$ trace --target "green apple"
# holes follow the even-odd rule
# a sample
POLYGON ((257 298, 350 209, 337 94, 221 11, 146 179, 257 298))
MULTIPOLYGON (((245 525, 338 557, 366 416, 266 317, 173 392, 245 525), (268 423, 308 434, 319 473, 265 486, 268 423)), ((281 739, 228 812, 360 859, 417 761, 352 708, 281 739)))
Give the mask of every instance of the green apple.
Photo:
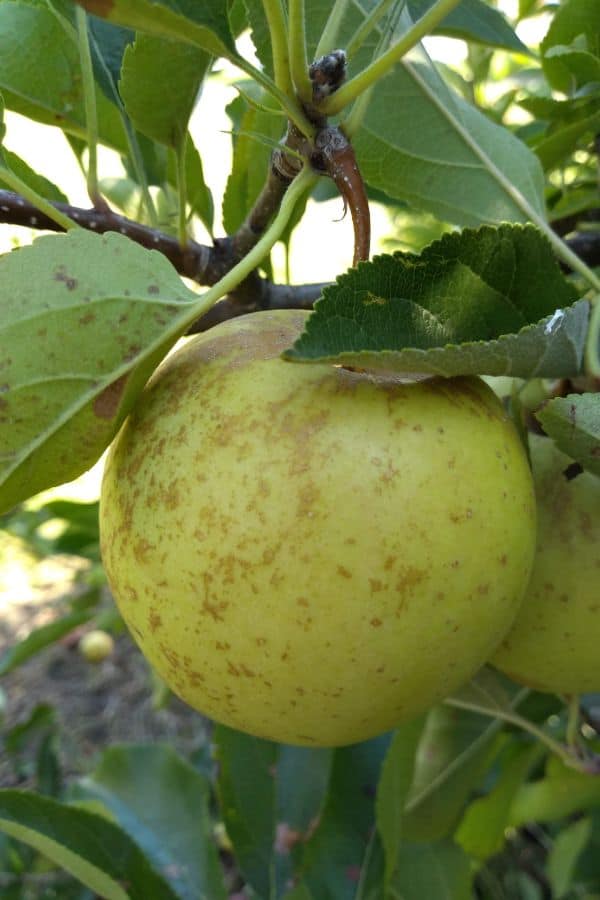
POLYGON ((99 629, 95 629, 85 634, 79 642, 78 647, 79 651, 88 662, 97 663, 104 661, 114 650, 114 642, 112 637, 106 632, 99 629))
POLYGON ((600 691, 600 479, 590 473, 582 473, 570 479, 564 473, 573 461, 557 449, 553 441, 546 437, 531 435, 530 442, 539 518, 537 549, 531 581, 526 593, 526 598, 513 628, 506 637, 492 660, 493 664, 517 681, 541 690, 563 694, 573 694, 600 691))
POLYGON ((393 374, 375 374, 322 364, 292 364, 279 358, 302 331, 307 313, 275 310, 237 318, 191 339, 156 372, 110 451, 105 471, 101 503, 101 544, 108 577, 124 618, 146 656, 177 695, 212 718, 253 734, 292 744, 341 746, 381 733, 435 703, 468 679, 489 657, 514 620, 530 574, 535 544, 535 504, 530 469, 516 433, 493 392, 477 378, 407 380, 393 374))

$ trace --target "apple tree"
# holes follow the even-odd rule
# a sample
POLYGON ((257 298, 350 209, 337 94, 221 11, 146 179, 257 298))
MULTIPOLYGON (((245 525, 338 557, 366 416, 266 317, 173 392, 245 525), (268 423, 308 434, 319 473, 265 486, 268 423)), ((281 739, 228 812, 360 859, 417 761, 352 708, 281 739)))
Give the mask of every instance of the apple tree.
MULTIPOLYGON (((70 519, 70 547, 87 548, 102 582, 99 546, 115 601, 134 639, 171 690, 213 721, 210 756, 200 765, 163 744, 109 745, 92 771, 28 790, 0 789, 0 887, 8 897, 312 900, 599 898, 600 894, 600 209, 600 8, 596 0, 503 4, 466 0, 0 0, 0 223, 47 232, 0 258, 0 505, 3 523, 40 523, 26 501, 87 471, 110 446, 99 512, 51 500, 46 515, 70 519), (353 225, 345 271, 331 271, 327 283, 288 283, 273 252, 281 244, 289 261, 309 201, 340 197, 353 225), (232 157, 216 235, 214 193, 189 127, 203 88, 217 78, 224 61, 235 71, 231 120, 232 157), (76 207, 54 182, 56 171, 35 171, 12 150, 10 112, 62 130, 86 182, 90 207, 76 207), (68 874, 61 892, 34 893, 26 877, 41 861, 68 874), (464 58, 435 62, 428 51, 432 34, 463 42, 464 58), (391 223, 383 252, 371 256, 371 212, 377 204, 391 223), (123 176, 108 179, 101 172, 104 147, 121 157, 123 176), (542 41, 524 39, 533 23, 542 41)), ((0 660, 0 675, 93 618, 93 606, 84 604, 10 648, 0 660)), ((96 627, 81 651, 99 662, 112 648, 111 637, 96 627)))

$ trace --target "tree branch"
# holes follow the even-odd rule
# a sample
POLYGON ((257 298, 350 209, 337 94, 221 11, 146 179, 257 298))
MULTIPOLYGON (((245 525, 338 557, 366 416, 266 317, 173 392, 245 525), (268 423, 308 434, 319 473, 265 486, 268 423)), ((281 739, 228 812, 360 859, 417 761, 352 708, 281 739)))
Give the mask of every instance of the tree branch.
MULTIPOLYGON (((81 227, 99 233, 113 231, 123 234, 147 249, 156 250, 167 257, 178 273, 206 286, 212 286, 244 256, 259 239, 271 217, 273 208, 277 208, 291 178, 286 185, 278 170, 274 167, 259 199, 245 222, 234 236, 215 240, 212 247, 190 240, 185 248, 181 247, 177 238, 114 213, 76 207, 61 203, 52 204, 81 227)), ((261 309, 297 308, 310 309, 325 287, 323 283, 294 286, 274 283, 255 272, 190 328, 190 333, 204 331, 221 321, 261 309)), ((0 189, 0 223, 58 232, 64 231, 59 225, 18 194, 0 189)))

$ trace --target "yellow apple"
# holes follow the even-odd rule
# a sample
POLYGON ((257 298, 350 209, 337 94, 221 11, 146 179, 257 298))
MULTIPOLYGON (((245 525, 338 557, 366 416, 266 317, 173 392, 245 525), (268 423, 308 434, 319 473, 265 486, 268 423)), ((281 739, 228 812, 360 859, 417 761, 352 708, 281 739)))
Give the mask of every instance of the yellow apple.
POLYGON ((101 544, 108 577, 124 618, 146 656, 177 695, 212 718, 253 734, 291 744, 341 745, 366 739, 429 707, 467 680, 489 657, 513 621, 529 577, 535 545, 535 506, 530 469, 516 433, 493 392, 478 378, 407 380, 391 374, 371 374, 323 364, 298 365, 281 360, 280 354, 302 331, 307 313, 275 310, 238 318, 191 339, 156 372, 111 449, 104 474, 101 504, 101 544))
POLYGON ((99 629, 95 629, 85 634, 79 642, 78 647, 79 651, 88 662, 97 663, 104 661, 114 650, 114 642, 112 637, 106 632, 99 629))
POLYGON ((564 473, 573 461, 559 451, 549 438, 532 435, 530 441, 539 517, 538 542, 533 572, 524 603, 513 627, 492 660, 493 664, 517 681, 541 690, 563 694, 600 691, 600 478, 585 472, 569 480, 564 473))

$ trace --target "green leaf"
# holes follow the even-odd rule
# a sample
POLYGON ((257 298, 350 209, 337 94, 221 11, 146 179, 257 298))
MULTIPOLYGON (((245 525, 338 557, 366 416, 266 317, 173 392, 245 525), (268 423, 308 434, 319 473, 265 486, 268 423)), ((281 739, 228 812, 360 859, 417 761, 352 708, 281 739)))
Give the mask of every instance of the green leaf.
POLYGON ((0 329, 0 470, 0 511, 41 490, 76 477, 92 465, 110 442, 154 367, 193 318, 199 296, 186 288, 163 255, 145 250, 119 234, 96 235, 73 230, 70 234, 41 237, 31 246, 16 250, 0 259, 0 288, 3 313, 0 329))
POLYGON ((588 301, 575 302, 577 294, 558 269, 549 243, 534 227, 503 225, 496 229, 488 227, 443 236, 417 256, 403 253, 378 257, 339 277, 336 284, 325 289, 302 335, 284 356, 296 361, 327 360, 344 365, 409 372, 413 371, 447 375, 467 374, 510 375, 523 377, 572 375, 581 371, 589 314, 588 301))
POLYGON ((140 33, 133 45, 129 45, 124 53, 120 85, 120 92, 127 111, 135 127, 144 134, 163 144, 178 149, 183 142, 199 89, 210 64, 210 56, 204 51, 192 46, 140 33), (156 72, 160 72, 160 78, 156 78, 156 72))
POLYGON ((389 900, 466 900, 472 900, 471 884, 472 878, 470 862, 465 853, 457 846, 449 841, 425 844, 402 844, 399 851, 398 864, 389 893, 389 900))
POLYGON ((543 823, 566 819, 573 814, 588 810, 596 810, 600 805, 600 778, 596 775, 590 775, 572 770, 560 763, 556 766, 549 766, 545 777, 521 786, 513 798, 508 815, 508 824, 514 827, 520 827, 531 822, 543 823))
MULTIPOLYGON (((64 130, 85 139, 87 134, 79 55, 74 34, 66 30, 56 16, 42 5, 22 2, 0 2, 0 88, 3 92, 7 107, 39 122, 59 126, 64 130)), ((100 135, 103 142, 118 149, 125 148, 125 138, 119 115, 116 109, 101 92, 97 92, 97 100, 100 135)))
MULTIPOLYGON (((205 182, 201 158, 189 132, 185 144, 185 173, 187 202, 193 215, 197 215, 211 235, 213 233, 214 207, 211 191, 205 182)), ((172 150, 169 154, 167 173, 168 182, 173 186, 176 182, 176 159, 175 154, 172 150)))
POLYGON ((506 129, 495 124, 449 89, 432 66, 404 60, 389 75, 377 84, 370 99, 362 128, 357 133, 354 144, 362 174, 369 185, 384 191, 388 196, 406 201, 417 209, 423 209, 446 221, 464 225, 506 221, 525 222, 534 215, 544 217, 543 176, 538 160, 531 151, 506 129))
POLYGON ((226 2, 216 3, 212 0, 77 0, 89 11, 111 22, 163 38, 169 38, 200 47, 213 55, 230 57, 235 54, 235 48, 229 27, 226 2))
POLYGON ((171 886, 176 895, 184 900, 224 900, 226 896, 220 864, 212 837, 212 826, 209 812, 210 786, 207 778, 201 775, 166 745, 133 745, 129 746, 113 746, 104 752, 98 766, 90 776, 83 779, 73 788, 74 800, 97 800, 110 812, 114 819, 141 848, 153 866, 171 886))
POLYGON ((377 826, 385 852, 385 882, 388 886, 395 870, 403 836, 403 814, 407 797, 412 782, 415 769, 415 757, 417 746, 423 730, 423 719, 420 717, 398 728, 395 733, 383 765, 377 791, 376 808, 377 826))
POLYGON ((328 794, 317 829, 306 845, 302 861, 303 880, 315 898, 331 900, 353 900, 357 891, 363 865, 368 858, 375 821, 375 795, 382 764, 390 742, 390 735, 384 735, 376 739, 334 750, 328 794))
MULTIPOLYGON (((235 130, 241 133, 234 135, 234 152, 231 172, 227 181, 223 202, 223 221, 226 232, 231 235, 239 228, 263 188, 271 154, 271 148, 252 137, 248 132, 255 132, 275 141, 280 139, 283 127, 281 117, 266 110, 247 105, 244 99, 236 98, 228 108, 231 117, 239 120, 235 130)), ((263 104, 267 102, 264 95, 260 94, 255 98, 263 104)))
POLYGON ((53 622, 35 629, 25 638, 5 651, 0 658, 0 676, 5 675, 45 648, 59 640, 74 629, 89 620, 93 614, 93 610, 88 609, 70 613, 53 622))
POLYGON ((504 844, 504 835, 509 822, 509 815, 512 801, 535 761, 546 751, 538 744, 523 747, 514 742, 509 745, 505 754, 509 758, 501 761, 501 774, 493 789, 483 796, 473 801, 467 810, 454 836, 457 843, 471 856, 483 860, 500 851, 504 844))
POLYGON ((551 399, 536 415, 546 433, 553 438, 560 450, 578 462, 586 469, 600 477, 600 393, 584 393, 551 399))
POLYGON ((600 111, 592 115, 578 120, 551 132, 534 146, 535 151, 543 166, 546 171, 555 167, 572 155, 577 148, 577 142, 582 136, 593 135, 600 125, 600 111))
POLYGON ((59 188, 51 181, 33 170, 27 163, 14 153, 4 148, 3 148, 0 155, 3 156, 6 165, 27 185, 43 197, 54 202, 67 202, 67 198, 59 188))
POLYGON ((576 91, 589 84, 594 85, 600 81, 600 59, 591 53, 578 48, 577 43, 569 46, 557 45, 548 50, 545 57, 546 62, 551 64, 556 71, 563 69, 562 79, 566 82, 571 81, 571 91, 576 91))
POLYGON ((567 0, 561 3, 551 21, 549 29, 540 46, 544 72, 552 87, 565 93, 570 93, 574 86, 572 74, 562 65, 560 57, 549 55, 550 49, 557 46, 570 46, 577 40, 581 43, 581 35, 583 37, 587 50, 596 57, 600 56, 600 6, 596 0, 567 0))
POLYGON ((274 743, 250 736, 222 725, 217 725, 214 735, 219 765, 218 785, 221 813, 229 836, 233 844, 237 863, 244 876, 261 897, 272 897, 271 878, 272 856, 275 839, 275 767, 277 759, 277 747, 274 743))
POLYGON ((91 15, 88 18, 88 30, 95 77, 99 85, 108 99, 114 102, 118 92, 118 87, 125 50, 135 40, 135 32, 130 29, 120 27, 91 15))
MULTIPOLYGON (((530 51, 520 40, 503 15, 496 9, 479 0, 462 0, 439 25, 433 32, 473 41, 519 53, 530 55, 530 51)), ((412 20, 417 21, 433 4, 434 0, 409 0, 408 7, 412 20)))
POLYGON ((502 722, 486 720, 478 714, 441 705, 430 710, 416 756, 415 774, 407 800, 402 824, 403 832, 409 841, 429 842, 438 840, 449 835, 457 823, 473 790, 480 782, 500 747, 498 737, 502 722))
POLYGON ((557 898, 563 897, 569 890, 572 884, 578 860, 590 840, 592 829, 592 819, 584 818, 566 827, 557 834, 549 853, 546 866, 549 880, 554 894, 557 898))
POLYGON ((0 830, 34 848, 67 871, 106 900, 180 900, 165 881, 150 866, 146 858, 139 848, 123 830, 105 819, 86 810, 74 808, 42 796, 14 790, 0 790, 0 830))
POLYGON ((281 896, 301 868, 306 841, 314 828, 323 803, 329 780, 333 751, 274 744, 219 725, 215 733, 219 766, 218 789, 222 814, 227 832, 233 844, 238 865, 246 878, 261 897, 281 896))

